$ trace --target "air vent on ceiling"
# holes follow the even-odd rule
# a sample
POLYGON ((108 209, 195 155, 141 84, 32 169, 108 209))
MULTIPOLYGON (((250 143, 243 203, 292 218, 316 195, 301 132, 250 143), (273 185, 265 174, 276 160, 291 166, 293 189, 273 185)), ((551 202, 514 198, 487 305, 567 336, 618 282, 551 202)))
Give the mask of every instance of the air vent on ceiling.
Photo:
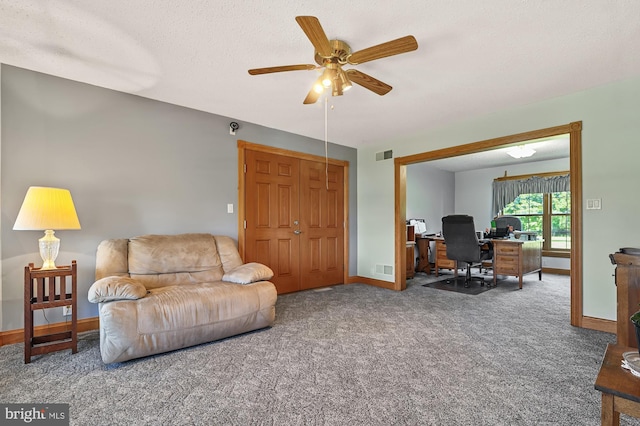
POLYGON ((393 158, 393 154, 392 150, 386 150, 388 151, 377 152, 376 155, 376 161, 386 160, 389 159, 393 158))

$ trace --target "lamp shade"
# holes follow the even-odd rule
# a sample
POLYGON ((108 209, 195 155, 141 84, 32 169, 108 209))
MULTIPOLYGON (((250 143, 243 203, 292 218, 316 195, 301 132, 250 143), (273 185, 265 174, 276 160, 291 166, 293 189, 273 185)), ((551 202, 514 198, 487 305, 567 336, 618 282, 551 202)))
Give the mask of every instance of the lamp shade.
POLYGON ((71 195, 69 190, 65 189, 45 187, 30 187, 27 192, 19 212, 13 230, 66 230, 81 229, 80 224, 71 195))

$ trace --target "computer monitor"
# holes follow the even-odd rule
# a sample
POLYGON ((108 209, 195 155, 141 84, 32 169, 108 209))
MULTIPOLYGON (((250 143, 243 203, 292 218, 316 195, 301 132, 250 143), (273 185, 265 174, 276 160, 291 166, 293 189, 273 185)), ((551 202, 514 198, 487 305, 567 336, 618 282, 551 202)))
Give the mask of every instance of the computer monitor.
POLYGON ((495 233, 495 237, 498 238, 504 237, 509 235, 509 228, 507 227, 497 227, 495 233))
POLYGON ((507 227, 497 227, 496 230, 489 233, 488 238, 501 238, 505 237, 509 235, 509 228, 507 227))

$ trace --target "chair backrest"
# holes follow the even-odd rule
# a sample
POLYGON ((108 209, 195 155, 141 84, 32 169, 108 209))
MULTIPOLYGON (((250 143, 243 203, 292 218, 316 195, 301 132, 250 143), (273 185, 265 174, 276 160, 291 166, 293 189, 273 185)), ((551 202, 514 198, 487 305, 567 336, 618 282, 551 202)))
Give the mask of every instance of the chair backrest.
POLYGON ((481 256, 480 248, 473 217, 468 215, 450 215, 442 218, 442 230, 446 248, 447 257, 452 260, 467 262, 476 262, 480 260, 481 256))
POLYGON ((500 216, 496 218, 496 228, 506 228, 509 226, 513 226, 513 229, 520 231, 522 230, 522 224, 520 218, 513 216, 500 216))

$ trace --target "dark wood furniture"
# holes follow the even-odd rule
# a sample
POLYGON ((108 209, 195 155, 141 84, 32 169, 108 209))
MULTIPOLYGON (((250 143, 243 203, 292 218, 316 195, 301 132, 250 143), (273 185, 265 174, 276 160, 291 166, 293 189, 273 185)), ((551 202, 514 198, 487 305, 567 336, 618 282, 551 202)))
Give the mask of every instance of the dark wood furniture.
POLYGON ((640 377, 636 377, 630 372, 621 367, 622 357, 623 353, 629 351, 638 351, 637 347, 634 348, 617 344, 613 345, 609 344, 606 349, 599 372, 596 379, 595 385, 595 389, 602 392, 601 425, 619 425, 620 412, 635 417, 640 417, 640 377))
POLYGON ((416 272, 424 272, 428 274, 432 273, 431 272, 430 253, 431 250, 430 243, 435 240, 431 237, 419 236, 416 239, 416 244, 418 248, 418 263, 416 267, 416 272))
POLYGON ((526 241, 506 239, 492 239, 494 253, 493 262, 494 287, 497 283, 497 275, 502 275, 515 276, 519 278, 519 288, 522 289, 523 279, 524 275, 537 272, 541 281, 542 273, 542 250, 543 240, 526 241))
POLYGON ((637 345, 635 331, 635 327, 629 319, 635 312, 639 310, 640 298, 640 255, 636 255, 621 253, 615 253, 610 256, 613 263, 616 264, 615 277, 615 281, 617 288, 617 343, 621 345, 633 347, 637 345))
POLYGON ((415 244, 416 246, 415 237, 415 225, 407 225, 406 257, 406 278, 413 278, 415 275, 415 244))
POLYGON ((32 356, 70 348, 73 353, 77 353, 77 268, 75 259, 70 266, 60 266, 53 269, 47 269, 35 268, 32 262, 25 267, 24 282, 24 337, 25 341, 24 362, 29 364, 32 356), (46 334, 34 336, 34 311, 65 306, 71 306, 71 315, 70 330, 63 332, 46 334))

